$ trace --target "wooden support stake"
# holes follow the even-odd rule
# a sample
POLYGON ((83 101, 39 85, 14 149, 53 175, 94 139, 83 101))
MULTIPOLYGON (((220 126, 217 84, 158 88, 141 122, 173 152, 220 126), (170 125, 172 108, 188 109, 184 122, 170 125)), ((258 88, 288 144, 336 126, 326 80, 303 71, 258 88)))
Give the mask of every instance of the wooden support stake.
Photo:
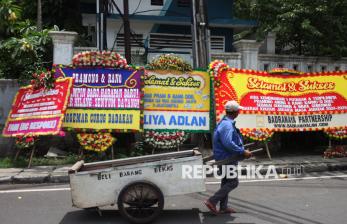
POLYGON ((84 150, 82 146, 80 146, 79 150, 79 154, 81 158, 83 157, 84 153, 83 152, 84 150))
POLYGON ((267 154, 269 159, 271 160, 272 159, 271 156, 268 145, 267 141, 264 142, 267 154))
POLYGON ((14 158, 14 161, 17 161, 18 158, 21 151, 21 150, 19 147, 14 158))
POLYGON ((114 145, 112 145, 111 154, 112 161, 114 158, 114 145))
POLYGON ((31 151, 30 159, 29 160, 28 167, 26 168, 30 168, 32 163, 32 160, 34 155, 35 149, 35 145, 34 145, 32 150, 31 151))

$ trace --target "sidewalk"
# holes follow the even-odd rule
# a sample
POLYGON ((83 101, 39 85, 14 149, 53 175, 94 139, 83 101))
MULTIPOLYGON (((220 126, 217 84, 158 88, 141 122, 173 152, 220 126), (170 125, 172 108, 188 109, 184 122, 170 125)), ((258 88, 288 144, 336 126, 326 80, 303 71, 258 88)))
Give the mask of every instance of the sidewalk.
MULTIPOLYGON (((270 160, 266 158, 254 158, 240 162, 240 165, 244 166, 249 165, 261 165, 266 166, 274 164, 279 175, 285 168, 302 167, 303 173, 332 171, 343 170, 347 170, 347 157, 341 158, 325 159, 321 156, 315 155, 313 156, 283 156, 270 160)), ((33 167, 29 169, 21 168, 16 168, 0 169, 0 184, 26 184, 49 183, 69 183, 68 170, 72 165, 67 165, 65 166, 43 166, 33 167)), ((268 169, 262 169, 261 173, 265 172, 268 169)))
POLYGON ((69 168, 73 165, 67 165, 65 166, 41 166, 33 167, 29 169, 25 168, 8 168, 6 169, 0 168, 0 184, 27 184, 50 183, 69 183, 68 172, 69 168))
MULTIPOLYGON (((261 159, 253 158, 240 162, 240 165, 244 166, 251 165, 262 165, 264 166, 275 165, 277 173, 280 174, 288 168, 301 168, 303 173, 317 172, 336 171, 347 170, 347 157, 326 159, 319 155, 305 155, 301 156, 283 156, 275 158, 271 160, 267 158, 259 158, 261 159)), ((265 173, 266 173, 267 169, 264 169, 265 173)), ((283 174, 288 174, 287 172, 283 174)))

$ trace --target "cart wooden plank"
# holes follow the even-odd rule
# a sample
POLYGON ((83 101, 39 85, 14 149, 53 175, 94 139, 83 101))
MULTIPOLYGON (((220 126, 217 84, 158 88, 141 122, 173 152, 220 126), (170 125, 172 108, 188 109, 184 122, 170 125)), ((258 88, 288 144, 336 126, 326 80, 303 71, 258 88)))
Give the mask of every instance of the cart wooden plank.
POLYGON ((112 167, 129 165, 143 163, 153 162, 163 160, 182 158, 196 155, 200 155, 200 152, 199 152, 195 150, 189 150, 185 151, 182 151, 169 153, 165 153, 152 155, 141 156, 129 158, 113 160, 97 162, 84 164, 85 165, 81 167, 80 171, 87 171, 97 169, 112 167))

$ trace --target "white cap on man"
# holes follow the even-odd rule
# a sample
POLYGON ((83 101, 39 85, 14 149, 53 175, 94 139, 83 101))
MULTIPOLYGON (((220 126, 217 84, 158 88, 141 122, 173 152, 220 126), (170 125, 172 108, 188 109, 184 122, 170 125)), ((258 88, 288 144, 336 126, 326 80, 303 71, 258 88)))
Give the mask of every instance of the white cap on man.
POLYGON ((234 100, 230 100, 232 101, 227 101, 225 105, 224 104, 225 111, 230 112, 235 112, 241 110, 242 110, 245 108, 241 106, 234 100))

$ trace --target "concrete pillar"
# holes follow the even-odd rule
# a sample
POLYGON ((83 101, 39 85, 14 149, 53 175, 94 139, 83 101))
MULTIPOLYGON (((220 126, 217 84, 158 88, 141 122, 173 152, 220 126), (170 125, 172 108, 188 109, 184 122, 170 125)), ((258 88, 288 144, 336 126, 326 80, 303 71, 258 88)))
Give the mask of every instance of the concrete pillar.
POLYGON ((241 40, 233 43, 233 44, 237 51, 241 53, 241 68, 244 69, 250 69, 257 70, 258 68, 258 58, 259 48, 261 44, 260 42, 256 42, 256 40, 241 40))
POLYGON ((60 31, 50 31, 49 34, 52 38, 53 44, 53 63, 55 64, 59 64, 68 65, 72 63, 73 52, 74 42, 78 34, 76 32, 60 31))
POLYGON ((276 37, 276 33, 271 32, 269 33, 268 34, 266 38, 266 53, 269 54, 275 54, 275 47, 276 37))

